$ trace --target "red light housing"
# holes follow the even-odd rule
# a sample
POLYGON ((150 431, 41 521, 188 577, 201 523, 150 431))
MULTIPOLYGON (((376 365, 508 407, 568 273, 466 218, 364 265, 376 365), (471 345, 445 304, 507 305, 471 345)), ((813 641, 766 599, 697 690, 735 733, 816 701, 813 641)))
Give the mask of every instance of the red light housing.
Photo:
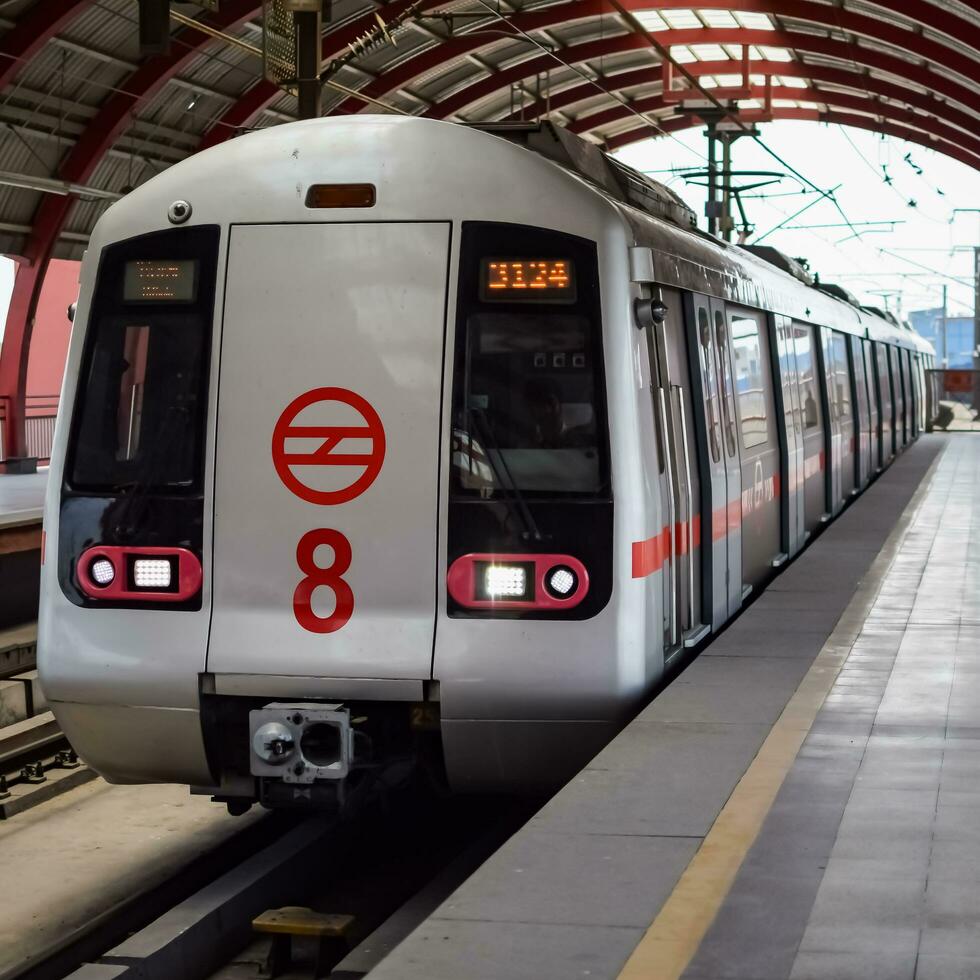
POLYGON ((583 601, 589 589, 589 574, 582 562, 572 556, 559 554, 519 554, 471 553, 460 557, 451 564, 447 577, 449 595, 461 606, 473 609, 560 611, 573 608, 583 601), (567 588, 567 593, 556 587, 550 581, 557 575, 559 585, 567 588))
POLYGON ((96 546, 86 550, 79 558, 76 567, 77 578, 82 592, 89 598, 112 601, 145 601, 169 603, 187 601, 201 589, 203 574, 200 559, 185 548, 96 546), (167 562, 171 569, 167 587, 141 587, 136 584, 136 562, 141 559, 153 561, 158 569, 161 562, 167 562), (112 566, 110 577, 106 564, 112 566))

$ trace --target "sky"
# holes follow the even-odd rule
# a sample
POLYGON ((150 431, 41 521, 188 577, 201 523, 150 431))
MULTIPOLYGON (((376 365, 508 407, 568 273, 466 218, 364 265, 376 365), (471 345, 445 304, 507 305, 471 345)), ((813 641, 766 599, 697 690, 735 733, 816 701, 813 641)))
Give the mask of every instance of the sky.
MULTIPOLYGON (((973 245, 980 245, 980 213, 953 213, 956 208, 980 208, 980 174, 965 165, 919 145, 849 127, 798 121, 777 121, 759 126, 762 141, 791 167, 822 191, 833 190, 834 201, 817 193, 753 141, 745 136, 733 145, 733 170, 773 171, 782 175, 778 182, 752 194, 767 193, 771 198, 745 200, 746 214, 757 230, 748 242, 772 245, 793 257, 804 256, 823 281, 847 287, 865 304, 886 307, 901 314, 942 305, 942 286, 947 286, 949 316, 973 314, 973 245), (787 221, 794 213, 810 204, 806 211, 787 221)), ((675 139, 659 137, 625 148, 616 154, 627 164, 669 185, 697 212, 701 228, 707 227, 704 216, 705 188, 687 184, 677 168, 705 168, 707 144, 701 127, 677 134, 675 139)), ((747 184, 759 178, 745 177, 734 182, 747 184)))

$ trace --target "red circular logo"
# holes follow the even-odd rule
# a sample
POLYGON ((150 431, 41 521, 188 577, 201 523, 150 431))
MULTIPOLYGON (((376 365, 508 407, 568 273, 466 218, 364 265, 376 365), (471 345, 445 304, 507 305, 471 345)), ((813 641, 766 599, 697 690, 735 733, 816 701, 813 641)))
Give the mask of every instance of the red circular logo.
POLYGON ((386 446, 384 429, 380 417, 368 401, 353 391, 336 387, 325 387, 311 390, 297 397, 286 408, 275 425, 272 441, 272 458, 277 473, 285 486, 304 501, 321 505, 341 504, 355 499, 371 486, 382 468, 386 446), (342 476, 340 486, 324 486, 329 480, 329 475, 313 478, 334 467, 357 472, 356 477, 345 482, 342 476), (367 441, 371 445, 367 452, 335 452, 347 440, 367 441), (287 451, 287 440, 301 440, 307 448, 287 451), (305 412, 308 418, 298 422, 298 417, 305 412))

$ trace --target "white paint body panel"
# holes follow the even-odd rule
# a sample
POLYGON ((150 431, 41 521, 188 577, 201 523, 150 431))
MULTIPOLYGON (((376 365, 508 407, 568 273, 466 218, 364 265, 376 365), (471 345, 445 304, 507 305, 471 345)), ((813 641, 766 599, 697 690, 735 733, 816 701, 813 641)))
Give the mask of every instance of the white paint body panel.
MULTIPOLYGON (((241 225, 231 229, 220 374, 214 540, 214 609, 208 663, 210 672, 381 678, 429 678, 435 615, 440 393, 450 227, 448 223, 345 223, 296 226, 241 225), (322 387, 341 387, 366 398, 381 418, 387 440, 384 461, 376 480, 355 499, 333 505, 302 500, 280 480, 272 461, 273 430, 281 413, 297 396, 322 387), (304 575, 297 566, 297 543, 309 530, 323 527, 340 531, 351 543, 352 565, 343 576, 355 594, 350 621, 332 633, 311 632, 299 624, 293 610, 293 591, 304 575)), ((336 492, 353 483, 365 469, 360 466, 299 466, 293 468, 299 481, 319 491, 336 492)), ((337 401, 310 405, 295 418, 296 425, 364 425, 356 410, 337 401)), ((321 585, 312 599, 315 613, 328 618, 336 605, 329 588, 321 585)), ((334 448, 339 453, 371 452, 371 439, 345 439, 334 448)), ((322 438, 288 440, 288 451, 317 451, 322 438)), ((316 560, 325 567, 333 560, 328 546, 321 545, 316 560)))

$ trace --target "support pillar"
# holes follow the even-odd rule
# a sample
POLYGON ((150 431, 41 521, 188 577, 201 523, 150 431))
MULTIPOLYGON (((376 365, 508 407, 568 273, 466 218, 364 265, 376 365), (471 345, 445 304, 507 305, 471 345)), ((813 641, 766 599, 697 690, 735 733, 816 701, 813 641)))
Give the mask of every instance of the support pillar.
POLYGON ((60 229, 75 200, 73 195, 59 196, 47 195, 35 213, 32 231, 25 245, 22 262, 17 268, 0 355, 0 398, 4 401, 6 410, 3 425, 3 452, 6 459, 27 455, 25 424, 26 381, 32 331, 41 289, 60 229))
POLYGON ((734 224, 731 214, 732 180, 731 148, 733 140, 738 136, 727 133, 722 136, 723 149, 722 178, 722 200, 719 226, 725 241, 731 242, 734 224))
POLYGON ((5 459, 27 456, 25 421, 26 385, 30 344, 39 293, 48 262, 46 257, 43 262, 18 264, 0 354, 0 398, 3 402, 5 414, 2 437, 3 455, 5 459))
POLYGON ((717 176, 716 141, 715 128, 715 121, 708 121, 705 134, 708 140, 707 187, 707 193, 706 214, 709 234, 716 235, 718 230, 717 176))
POLYGON ((974 371, 973 380, 973 407, 980 412, 980 246, 974 246, 974 341, 973 364, 974 371))

